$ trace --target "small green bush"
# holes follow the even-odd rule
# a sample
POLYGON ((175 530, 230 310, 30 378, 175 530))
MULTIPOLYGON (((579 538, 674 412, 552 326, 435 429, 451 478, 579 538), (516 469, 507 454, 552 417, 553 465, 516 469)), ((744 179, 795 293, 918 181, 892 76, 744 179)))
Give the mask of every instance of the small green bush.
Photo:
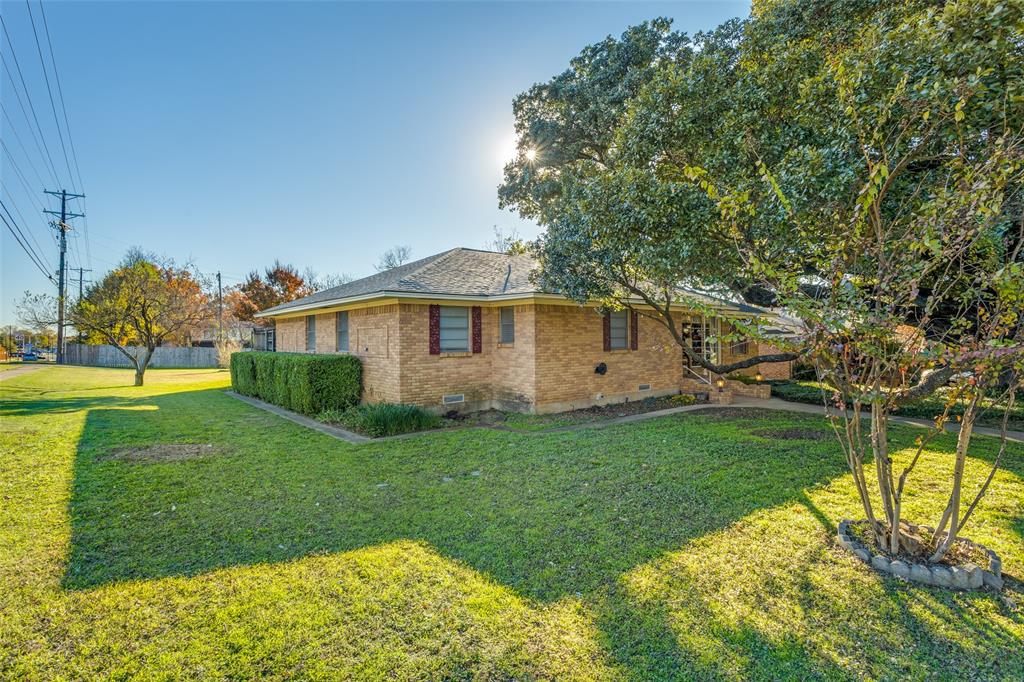
POLYGON ((339 423, 348 428, 370 437, 389 436, 437 428, 441 425, 441 418, 416 405, 385 403, 369 403, 358 405, 343 411, 337 410, 325 410, 317 417, 321 421, 339 423))
POLYGON ((683 393, 671 396, 668 400, 675 405, 682 406, 692 405, 697 403, 697 399, 695 395, 683 393))
POLYGON ((316 415, 326 410, 344 410, 358 403, 362 392, 362 369, 360 359, 350 355, 322 355, 248 351, 235 353, 231 357, 232 386, 236 392, 261 399, 276 405, 307 415, 316 415))

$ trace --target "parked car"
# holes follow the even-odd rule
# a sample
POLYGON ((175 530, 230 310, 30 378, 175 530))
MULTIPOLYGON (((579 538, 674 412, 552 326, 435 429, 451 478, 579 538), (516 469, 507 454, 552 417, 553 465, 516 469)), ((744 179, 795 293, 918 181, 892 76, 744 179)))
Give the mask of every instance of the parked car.
POLYGON ((38 361, 42 359, 40 355, 33 351, 25 353, 22 357, 23 361, 38 361))

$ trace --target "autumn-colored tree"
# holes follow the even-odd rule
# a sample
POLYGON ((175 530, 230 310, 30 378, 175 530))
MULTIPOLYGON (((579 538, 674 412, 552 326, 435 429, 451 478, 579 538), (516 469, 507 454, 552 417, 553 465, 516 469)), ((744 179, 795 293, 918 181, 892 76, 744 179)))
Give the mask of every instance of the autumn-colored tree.
POLYGON ((129 359, 135 368, 135 386, 143 385, 144 375, 155 349, 167 340, 208 320, 210 315, 208 300, 194 271, 187 267, 177 267, 173 261, 160 262, 152 256, 132 250, 120 265, 87 290, 84 296, 71 310, 72 323, 79 329, 100 336, 129 359), (140 354, 130 350, 131 345, 143 346, 140 354))
POLYGON ((294 300, 313 293, 313 289, 294 266, 275 261, 273 266, 266 268, 262 275, 257 271, 251 271, 238 290, 240 295, 232 298, 231 305, 232 312, 239 320, 252 321, 256 313, 262 310, 294 300))

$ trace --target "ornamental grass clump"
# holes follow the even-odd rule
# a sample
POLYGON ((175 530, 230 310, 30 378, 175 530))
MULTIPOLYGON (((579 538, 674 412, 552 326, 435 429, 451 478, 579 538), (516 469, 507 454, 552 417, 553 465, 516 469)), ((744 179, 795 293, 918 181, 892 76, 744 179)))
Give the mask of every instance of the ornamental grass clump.
POLYGON ((320 421, 340 424, 361 434, 371 437, 384 437, 438 428, 442 423, 441 418, 416 405, 385 403, 366 403, 341 411, 326 411, 319 416, 320 421))

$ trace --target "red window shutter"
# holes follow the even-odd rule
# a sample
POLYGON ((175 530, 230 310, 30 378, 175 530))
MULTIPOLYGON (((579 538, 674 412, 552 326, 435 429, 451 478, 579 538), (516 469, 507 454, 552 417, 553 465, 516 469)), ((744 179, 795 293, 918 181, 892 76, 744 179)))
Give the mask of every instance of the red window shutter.
POLYGON ((429 355, 440 355, 440 305, 433 304, 429 306, 429 355))
POLYGON ((630 325, 631 335, 630 344, 631 350, 638 350, 638 313, 634 311, 631 311, 630 318, 630 325))
POLYGON ((472 353, 482 353, 482 315, 480 306, 474 306, 471 308, 472 338, 472 353))
POLYGON ((603 347, 604 351, 611 351, 611 319, 609 313, 605 313, 603 317, 603 347))

